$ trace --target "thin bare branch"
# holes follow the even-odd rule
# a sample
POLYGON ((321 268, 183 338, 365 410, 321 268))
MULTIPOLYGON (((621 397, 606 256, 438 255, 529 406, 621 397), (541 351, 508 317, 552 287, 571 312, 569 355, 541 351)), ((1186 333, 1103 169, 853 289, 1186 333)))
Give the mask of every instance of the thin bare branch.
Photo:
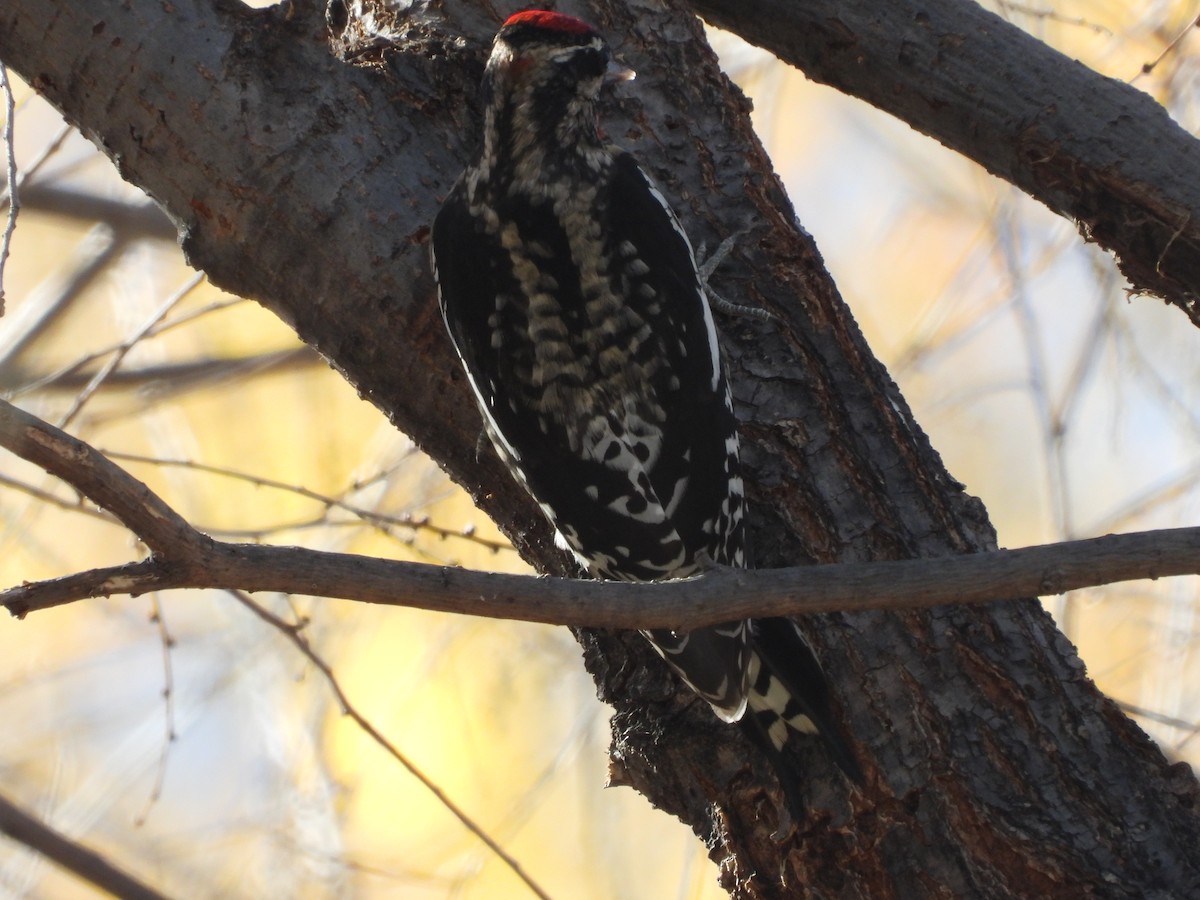
POLYGON ((1140 717, 1192 734, 1200 733, 1200 723, 1171 716, 1130 703, 1122 701, 1117 701, 1117 705, 1125 712, 1140 717))
MULTIPOLYGON (((59 129, 34 157, 24 166, 17 183, 17 189, 24 188, 33 177, 62 147, 65 141, 75 129, 69 123, 64 123, 59 129)), ((11 196, 10 189, 6 188, 0 195, 0 204, 8 203, 11 196)))
MULTIPOLYGON (((318 524, 348 525, 365 524, 389 533, 392 527, 410 529, 415 532, 423 531, 442 539, 462 539, 495 552, 514 549, 508 542, 485 538, 475 534, 472 527, 449 528, 433 524, 426 516, 409 514, 386 514, 354 504, 338 496, 323 494, 301 485, 290 484, 255 474, 183 459, 170 459, 104 450, 104 454, 114 460, 143 463, 156 466, 183 468, 245 482, 261 487, 292 493, 321 504, 328 509, 339 509, 353 516, 362 522, 331 522, 323 516, 314 519, 288 524, 272 526, 273 531, 311 527, 318 524)), ((260 536, 264 531, 243 532, 243 536, 260 536)))
POLYGON ((642 585, 498 574, 297 548, 217 542, 199 533, 147 487, 89 445, 0 400, 0 446, 46 469, 116 516, 153 550, 151 559, 22 585, 0 592, 0 602, 17 616, 91 597, 177 588, 231 589, 322 596, 464 614, 566 625, 623 628, 693 628, 741 618, 872 609, 903 609, 1033 597, 1121 581, 1200 573, 1200 528, 1163 530, 951 557, 751 571, 717 568, 695 579, 642 585))
POLYGON ((1014 13, 1037 20, 1051 21, 1080 28, 1109 37, 1113 36, 1112 30, 1103 25, 1078 16, 1067 16, 1053 9, 1040 8, 1010 0, 998 0, 997 7, 1008 18, 1008 13, 1014 13))
POLYGON ((0 796, 0 832, 25 845, 103 891, 126 900, 166 900, 163 895, 125 873, 97 853, 66 837, 21 809, 5 797, 0 796))
POLYGON ((311 646, 299 627, 285 621, 258 604, 243 591, 229 590, 230 594, 249 610, 283 634, 322 674, 332 690, 343 713, 349 717, 370 737, 433 794, 441 804, 513 871, 516 876, 541 900, 550 900, 549 896, 522 867, 519 862, 504 850, 491 835, 445 793, 442 788, 427 775, 378 730, 351 702, 338 681, 331 668, 311 646))
MULTIPOLYGON (((284 371, 311 368, 321 359, 306 346, 237 357, 210 357, 172 363, 150 364, 134 369, 122 369, 111 374, 106 380, 106 386, 111 389, 139 390, 148 402, 176 397, 218 382, 227 385, 238 380, 284 371)), ((12 387, 7 392, 10 400, 36 392, 63 391, 76 392, 93 377, 87 370, 86 365, 112 351, 105 350, 83 356, 58 371, 31 380, 15 365, 0 373, 0 391, 12 387)), ((93 415, 93 421, 105 419, 105 414, 93 415)))
POLYGON ((95 225, 78 243, 71 259, 62 263, 56 271, 23 300, 10 322, 10 335, 0 350, 0 372, 4 373, 7 382, 9 369, 17 359, 34 345, 38 338, 45 334, 80 297, 87 286, 93 283, 119 254, 125 245, 108 225, 95 225))
MULTIPOLYGON (((1143 63, 1139 76, 1150 74, 1169 54, 1178 49, 1179 44, 1184 40, 1193 29, 1200 26, 1200 15, 1191 21, 1170 41, 1157 58, 1152 61, 1143 63)), ((1134 78, 1131 83, 1138 79, 1134 78)))
POLYGON ((40 503, 52 506, 69 512, 78 513, 109 524, 120 526, 121 524, 108 512, 80 502, 77 496, 73 501, 57 496, 51 492, 0 473, 0 487, 5 487, 24 494, 40 503))
MULTIPOLYGON (((89 192, 81 188, 69 187, 50 181, 30 183, 27 176, 20 180, 22 207, 28 212, 35 212, 90 225, 99 222, 122 234, 126 240, 146 239, 173 244, 178 239, 176 230, 162 210, 151 202, 144 200, 124 200, 89 192)), ((61 133, 60 141, 68 135, 72 129, 66 127, 61 133)))
POLYGON ((6 65, 0 64, 0 91, 3 95, 5 111, 5 119, 2 137, 5 149, 5 164, 7 188, 10 202, 6 221, 0 241, 0 317, 5 313, 4 269, 7 261, 20 207, 17 185, 17 171, 14 146, 14 134, 15 100, 6 65))
POLYGON ((59 421, 59 427, 64 428, 77 416, 87 402, 119 366, 135 345, 145 337, 185 298, 204 281, 205 276, 201 271, 192 275, 180 288, 173 292, 139 329, 136 333, 121 343, 109 360, 93 376, 76 397, 70 408, 59 421))
POLYGON ((165 781, 167 764, 171 747, 177 736, 175 726, 175 683, 172 656, 175 641, 166 622, 162 606, 156 593, 152 593, 150 597, 151 607, 151 621, 156 625, 160 639, 163 670, 163 688, 161 693, 164 707, 164 727, 163 742, 159 755, 153 785, 142 809, 134 819, 134 824, 139 827, 144 825, 151 811, 161 798, 165 781))

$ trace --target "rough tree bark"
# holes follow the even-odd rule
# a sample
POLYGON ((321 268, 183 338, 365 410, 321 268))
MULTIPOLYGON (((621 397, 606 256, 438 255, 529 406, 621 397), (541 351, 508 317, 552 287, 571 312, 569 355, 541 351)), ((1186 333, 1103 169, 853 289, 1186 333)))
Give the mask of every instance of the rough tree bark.
POLYGON ((1182 310, 1200 326, 1200 185, 1194 175, 1200 164, 1200 144, 1148 95, 1121 81, 1101 77, 1078 61, 1070 60, 973 3, 956 0, 894 0, 885 4, 774 0, 694 0, 697 13, 802 69, 810 78, 874 104, 1017 186, 1057 213, 1075 221, 1082 235, 1111 251, 1135 291, 1156 295, 1182 310))
MULTIPOLYGON (((497 24, 484 3, 412 3, 391 49, 360 52, 374 69, 352 67, 331 56, 323 10, 306 1, 254 13, 228 0, 114 4, 97 0, 9 0, 0 14, 0 56, 76 124, 173 216, 189 260, 223 287, 258 300, 284 319, 453 475, 543 572, 567 572, 536 512, 492 459, 475 460, 479 421, 442 332, 426 262, 428 222, 465 160, 478 120, 473 97, 487 41, 497 24)), ((722 867, 725 886, 737 897, 1200 896, 1198 787, 1188 768, 1175 766, 1091 684, 1074 650, 1035 601, 977 607, 813 617, 805 624, 832 679, 837 710, 868 774, 863 790, 850 789, 818 750, 798 747, 812 806, 798 828, 779 838, 780 798, 765 763, 675 685, 641 640, 616 632, 580 631, 586 662, 615 713, 613 774, 694 827, 722 867)), ((722 293, 773 311, 776 321, 721 320, 745 442, 752 529, 759 566, 965 554, 996 545, 985 511, 945 471, 888 375, 869 352, 752 133, 745 102, 721 75, 688 5, 605 1, 558 6, 587 17, 608 34, 640 79, 613 101, 605 121, 610 135, 640 156, 671 198, 695 241, 714 241, 751 224, 716 279, 722 293)), ((926 74, 862 57, 863 79, 877 68, 916 91, 926 74)), ((363 49, 361 23, 348 25, 339 5, 330 18, 344 49, 363 49)), ((980 82, 1003 78, 1006 68, 993 54, 974 57, 980 82)), ((1163 246, 1121 249, 1153 271, 1163 246)), ((880 4, 861 0, 836 6, 869 18, 880 4)), ((847 13, 830 54, 856 36, 847 13)), ((1021 140, 1018 125, 975 140, 1021 140)), ((920 32, 920 17, 890 26, 920 32)))

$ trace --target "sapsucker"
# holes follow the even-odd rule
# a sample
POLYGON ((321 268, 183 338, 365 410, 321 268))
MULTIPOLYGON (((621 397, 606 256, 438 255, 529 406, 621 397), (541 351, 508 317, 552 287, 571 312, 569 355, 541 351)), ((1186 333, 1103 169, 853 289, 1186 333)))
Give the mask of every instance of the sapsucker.
MULTIPOLYGON (((633 75, 613 62, 605 40, 585 22, 562 14, 530 10, 511 16, 497 32, 483 81, 484 122, 481 144, 439 212, 432 231, 432 256, 442 312, 496 450, 546 514, 559 540, 595 578, 640 582, 690 576, 710 563, 745 566, 744 503, 735 415, 714 324, 690 243, 669 205, 631 155, 607 143, 598 127, 595 105, 604 83, 633 75)), ((824 682, 815 659, 790 621, 769 619, 756 629, 748 620, 690 631, 654 630, 643 632, 673 669, 727 722, 741 721, 780 768, 787 727, 812 732, 825 716, 824 682)), ((834 737, 835 757, 849 773, 854 762, 834 737)))

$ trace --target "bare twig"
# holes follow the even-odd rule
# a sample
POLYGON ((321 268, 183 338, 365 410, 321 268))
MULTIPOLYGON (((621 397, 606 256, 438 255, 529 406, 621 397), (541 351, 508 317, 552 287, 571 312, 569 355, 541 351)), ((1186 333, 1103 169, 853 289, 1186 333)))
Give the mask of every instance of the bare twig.
POLYGON ((17 221, 17 217, 20 207, 17 186, 17 172, 14 145, 14 133, 15 99, 8 76, 7 68, 0 62, 0 90, 3 94, 5 115, 2 139, 5 146, 6 176, 9 205, 8 213, 2 237, 0 237, 0 317, 5 313, 4 271, 17 221))
POLYGON ((1162 530, 953 557, 752 571, 717 568, 695 579, 642 585, 495 574, 297 548, 216 542, 198 532, 139 481, 86 444, 0 400, 0 445, 53 473, 114 514, 153 550, 148 560, 21 585, 0 592, 0 602, 17 616, 90 597, 175 588, 213 588, 305 594, 482 616, 568 625, 626 628, 693 628, 738 618, 886 608, 903 609, 1031 597, 1126 580, 1200 573, 1200 528, 1162 530))
MULTIPOLYGON (((212 541, 193 529, 147 487, 90 446, 0 400, 0 444, 64 480, 128 525, 154 552, 150 559, 124 566, 87 572, 54 581, 56 589, 87 596, 127 593, 138 594, 155 589, 153 584, 179 577, 190 580, 209 564, 214 564, 230 550, 254 545, 229 545, 212 541)), ((438 797, 445 807, 507 864, 537 897, 548 900, 548 895, 528 876, 517 862, 352 707, 326 664, 316 655, 298 630, 254 603, 240 588, 238 579, 225 585, 240 601, 283 632, 327 676, 344 711, 438 797)), ((27 584, 13 590, 37 589, 38 584, 27 584)), ((298 548, 274 548, 302 553, 298 548)))
MULTIPOLYGON (((25 167, 20 181, 22 205, 26 212, 42 213, 70 221, 87 224, 102 223, 123 235, 128 240, 149 240, 173 244, 177 239, 177 231, 166 214, 157 206, 146 199, 136 200, 124 199, 90 191, 86 185, 73 182, 61 182, 51 179, 29 183, 35 160, 25 167)), ((55 139, 60 142, 72 132, 71 126, 65 126, 55 139)))
POLYGON ((205 277, 202 272, 196 272, 180 288, 171 294, 134 335, 122 342, 107 362, 95 374, 77 396, 69 409, 59 421, 59 427, 64 428, 70 423, 104 382, 120 365, 126 356, 136 344, 149 334, 181 301, 204 281, 205 277))
POLYGON ((1079 27, 1095 33, 1111 37, 1113 33, 1111 29, 1082 17, 1070 17, 1051 9, 1038 8, 1027 4, 1015 2, 1011 0, 998 0, 997 7, 1003 13, 1017 13, 1036 20, 1051 21, 1066 25, 1079 27))
POLYGON ((1123 701, 1117 701, 1117 705, 1124 711, 1132 715, 1138 716, 1185 732, 1193 735, 1200 732, 1200 722, 1186 720, 1171 716, 1130 703, 1123 701))
POLYGON ((462 539, 495 552, 513 549, 510 543, 485 538, 475 534, 472 528, 448 528, 434 524, 427 517, 408 514, 386 514, 351 503, 340 496, 323 494, 301 485, 290 484, 266 477, 236 470, 187 460, 162 458, 104 450, 104 454, 114 460, 135 462, 164 467, 178 467, 246 482, 256 486, 292 493, 321 504, 327 509, 340 509, 362 522, 331 523, 323 516, 317 519, 284 525, 272 526, 274 530, 310 527, 317 524, 367 524, 389 534, 393 526, 426 533, 442 539, 462 539))
POLYGON ((1175 50, 1192 29, 1200 27, 1200 17, 1196 17, 1185 26, 1166 46, 1156 59, 1150 62, 1143 63, 1139 73, 1130 83, 1135 82, 1142 75, 1150 74, 1171 52, 1175 50))
MULTIPOLYGON (((34 175, 59 152, 66 140, 75 130, 70 124, 64 123, 59 129, 34 157, 27 162, 23 169, 17 184, 18 189, 26 186, 34 175)), ((6 188, 0 195, 0 204, 9 202, 11 196, 10 189, 6 188)))
POLYGON ((332 690, 343 713, 349 717, 373 740, 399 763, 436 797, 439 802, 513 871, 516 876, 539 898, 549 900, 548 894, 525 872, 520 863, 503 849, 490 834, 449 797, 439 786, 394 745, 364 716, 355 707, 344 692, 330 667, 313 649, 298 627, 285 621, 258 604, 243 591, 229 590, 230 594, 258 617, 275 628, 292 642, 297 648, 322 674, 332 690))
POLYGON ((51 275, 24 298, 10 324, 10 330, 5 342, 0 348, 0 370, 6 381, 11 377, 11 366, 43 336, 83 294, 85 288, 96 281, 125 246, 107 225, 95 225, 77 244, 71 259, 63 261, 51 275))
POLYGON ((71 840, 24 811, 0 795, 0 832, 36 851, 89 883, 114 896, 129 900, 165 900, 164 896, 119 869, 95 852, 71 840))
POLYGON ((175 641, 169 630, 157 593, 151 595, 151 620, 157 627, 160 639, 162 655, 164 687, 161 693, 164 706, 164 730, 162 747, 160 751, 153 785, 141 812, 135 817, 134 824, 139 827, 145 824, 151 810, 161 798, 165 781, 167 764, 171 746, 176 739, 175 722, 175 705, 174 670, 172 660, 172 652, 175 645, 175 641))
POLYGON ((70 512, 82 514, 103 522, 120 527, 122 524, 106 511, 81 502, 77 496, 72 499, 60 497, 49 491, 0 473, 0 487, 5 487, 24 494, 40 503, 52 506, 70 512))
MULTIPOLYGON (((312 367, 320 358, 308 348, 301 347, 230 358, 208 357, 174 363, 151 364, 132 369, 127 368, 114 372, 105 380, 108 387, 141 391, 147 402, 178 396, 218 381, 225 385, 240 379, 271 373, 312 367)), ((111 351, 103 351, 82 357, 60 370, 27 383, 21 383, 22 373, 14 367, 10 373, 3 373, 3 360, 0 358, 0 375, 9 375, 0 382, 0 391, 12 384, 18 385, 6 391, 10 399, 36 392, 59 391, 76 391, 90 380, 92 375, 83 369, 85 364, 111 351)), ((93 421, 113 418, 104 414, 94 415, 93 421)))

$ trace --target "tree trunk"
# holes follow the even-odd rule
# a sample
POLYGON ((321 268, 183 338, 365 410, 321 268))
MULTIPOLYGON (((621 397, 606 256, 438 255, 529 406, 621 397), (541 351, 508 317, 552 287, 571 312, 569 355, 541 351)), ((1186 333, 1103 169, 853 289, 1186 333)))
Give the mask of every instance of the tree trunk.
MULTIPOLYGON (((94 0, 10 0, 0 15, 0 56, 114 159, 124 177, 145 189, 176 220, 189 261, 225 289, 254 298, 281 317, 462 484, 542 572, 569 573, 536 509, 493 457, 475 458, 480 421, 440 322, 427 263, 428 223, 463 165, 476 131, 475 87, 496 21, 467 3, 419 4, 421 18, 398 23, 390 47, 378 48, 341 6, 330 8, 337 46, 369 67, 350 66, 332 57, 323 12, 307 1, 256 12, 221 0, 115 4, 94 0)), ((578 635, 603 698, 614 706, 613 776, 690 824, 705 841, 735 897, 1200 896, 1198 786, 1187 767, 1170 767, 1157 747, 1094 688, 1074 650, 1035 600, 922 612, 832 614, 804 623, 832 682, 835 708, 867 774, 861 790, 847 785, 817 747, 795 747, 809 795, 809 815, 783 834, 780 794, 766 763, 677 684, 639 637, 585 630, 578 635)), ((638 155, 671 200, 697 245, 745 230, 714 280, 722 295, 772 311, 776 319, 720 318, 743 436, 752 539, 759 566, 947 555, 991 548, 996 540, 981 505, 947 474, 884 368, 871 355, 751 130, 745 101, 721 74, 698 21, 683 3, 635 4, 608 0, 578 11, 606 33, 640 78, 610 102, 605 118, 608 135, 638 155)), ((860 0, 839 6, 868 11, 877 4, 860 0)))

